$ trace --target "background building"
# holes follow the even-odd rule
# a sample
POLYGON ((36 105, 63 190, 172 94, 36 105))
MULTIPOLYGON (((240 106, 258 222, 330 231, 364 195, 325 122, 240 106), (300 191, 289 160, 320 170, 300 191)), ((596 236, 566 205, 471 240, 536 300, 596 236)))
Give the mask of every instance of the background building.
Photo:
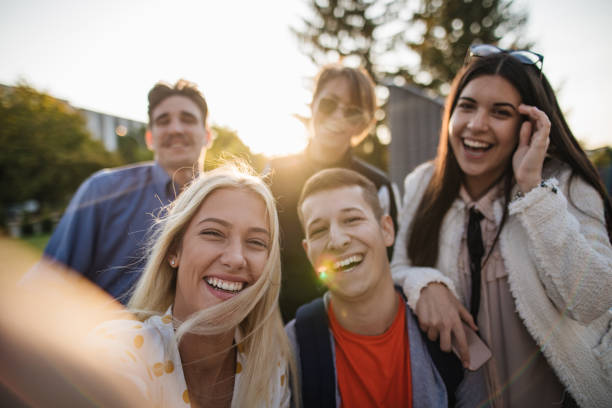
POLYGON ((392 137, 389 147, 390 151, 389 171, 390 179, 399 187, 403 196, 403 183, 405 176, 420 164, 435 157, 439 138, 439 134, 444 104, 442 98, 433 98, 429 96, 422 90, 413 86, 400 87, 391 85, 387 87, 390 93, 387 108, 387 115, 392 137))
POLYGON ((118 147, 118 137, 124 136, 131 131, 136 131, 146 125, 146 123, 107 114, 86 109, 76 108, 85 118, 87 127, 94 139, 102 141, 105 147, 109 151, 116 151, 118 147))

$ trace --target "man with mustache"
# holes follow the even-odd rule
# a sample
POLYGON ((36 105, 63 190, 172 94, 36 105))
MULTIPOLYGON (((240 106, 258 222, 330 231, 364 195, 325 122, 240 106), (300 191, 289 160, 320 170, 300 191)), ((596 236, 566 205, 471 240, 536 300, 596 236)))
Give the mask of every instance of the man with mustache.
POLYGON ((129 291, 138 278, 144 265, 145 245, 153 229, 155 219, 164 206, 172 202, 183 186, 203 169, 205 151, 210 138, 206 124, 208 111, 205 99, 194 84, 180 79, 174 86, 159 81, 148 93, 148 108, 149 124, 145 142, 156 153, 154 162, 146 163, 99 171, 83 182, 77 191, 44 250, 44 256, 46 260, 68 267, 83 275, 123 303, 129 301, 129 291))

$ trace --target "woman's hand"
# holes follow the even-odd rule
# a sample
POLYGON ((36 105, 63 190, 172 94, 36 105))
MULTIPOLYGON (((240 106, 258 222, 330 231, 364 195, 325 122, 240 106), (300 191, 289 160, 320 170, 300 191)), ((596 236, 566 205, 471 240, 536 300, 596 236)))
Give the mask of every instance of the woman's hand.
POLYGON ((521 192, 525 194, 540 184, 542 180, 542 170, 544 161, 549 143, 549 137, 551 122, 545 113, 536 107, 522 104, 517 108, 521 114, 527 116, 528 120, 525 120, 520 127, 519 136, 519 143, 513 157, 513 169, 515 178, 521 192))
POLYGON ((468 367, 470 360, 469 351, 465 332, 462 324, 462 320, 467 323, 470 327, 476 331, 478 330, 470 313, 453 294, 446 286, 440 283, 430 283, 421 292, 416 307, 416 313, 421 329, 426 332, 430 340, 435 341, 440 337, 440 349, 446 352, 451 352, 452 337, 455 337, 458 353, 464 367, 468 367))

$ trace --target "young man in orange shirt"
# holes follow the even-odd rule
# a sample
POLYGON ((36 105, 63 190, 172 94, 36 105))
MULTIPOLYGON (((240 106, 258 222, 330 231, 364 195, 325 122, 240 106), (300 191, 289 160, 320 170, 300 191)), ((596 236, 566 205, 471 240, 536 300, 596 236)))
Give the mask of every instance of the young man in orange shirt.
POLYGON ((345 169, 326 169, 312 176, 305 184, 298 205, 298 214, 305 232, 304 249, 317 274, 329 290, 323 297, 301 307, 286 329, 293 345, 301 377, 303 406, 332 407, 446 407, 455 396, 455 389, 463 377, 459 360, 450 354, 440 355, 435 364, 428 349, 439 350, 439 345, 428 341, 420 331, 416 319, 406 304, 402 292, 395 289, 385 248, 393 244, 394 232, 392 219, 382 211, 375 187, 368 179, 353 171, 345 169), (443 379, 435 365, 441 366, 445 372, 452 364, 459 364, 453 379, 447 376, 443 379), (448 393, 445 383, 454 391, 448 393))

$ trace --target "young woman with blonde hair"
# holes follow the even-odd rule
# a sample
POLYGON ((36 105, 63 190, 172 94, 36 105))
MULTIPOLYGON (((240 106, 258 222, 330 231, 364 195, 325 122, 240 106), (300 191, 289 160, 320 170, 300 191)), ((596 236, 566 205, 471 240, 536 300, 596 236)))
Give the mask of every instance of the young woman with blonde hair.
POLYGON ((111 360, 119 366, 119 372, 134 383, 148 403, 166 406, 201 406, 238 407, 289 406, 291 395, 289 374, 294 366, 277 304, 281 278, 277 215, 273 198, 268 188, 262 180, 233 166, 225 166, 201 175, 171 204, 149 253, 148 262, 127 307, 141 321, 117 320, 104 323, 96 329, 111 360))

